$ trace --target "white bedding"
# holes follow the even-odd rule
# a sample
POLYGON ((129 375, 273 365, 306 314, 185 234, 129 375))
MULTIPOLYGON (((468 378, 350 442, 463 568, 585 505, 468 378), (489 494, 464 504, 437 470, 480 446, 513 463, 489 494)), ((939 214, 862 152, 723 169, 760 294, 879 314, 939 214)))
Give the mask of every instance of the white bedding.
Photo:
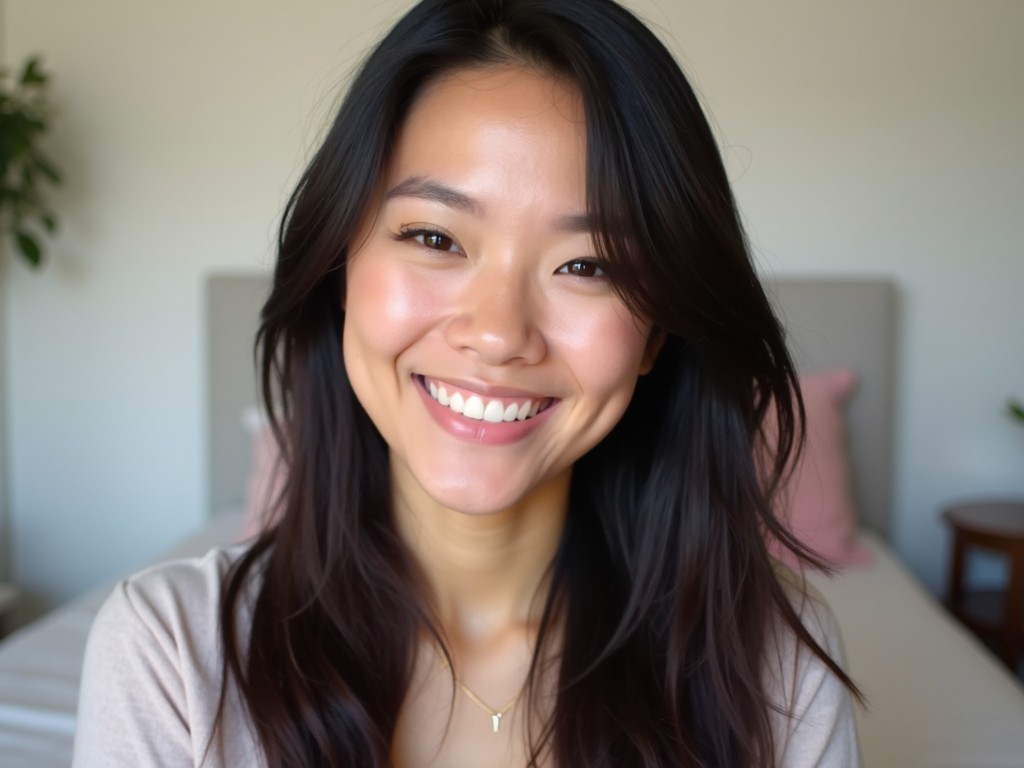
POLYGON ((876 560, 870 567, 849 567, 830 580, 817 573, 808 579, 823 593, 838 618, 846 646, 849 672, 867 696, 867 710, 858 711, 858 725, 864 762, 868 768, 1022 768, 1024 764, 1024 688, 988 650, 932 598, 879 538, 867 532, 861 534, 862 542, 873 551, 876 560))
MULTIPOLYGON (((86 639, 95 614, 113 586, 105 585, 52 612, 17 632, 0 644, 0 767, 5 768, 67 768, 71 762, 79 683, 86 639)), ((167 553, 164 559, 202 554, 215 545, 235 540, 242 525, 242 513, 233 512, 218 516, 214 521, 167 553)))
MULTIPOLYGON (((816 574, 809 577, 833 607, 844 635, 850 671, 868 697, 868 710, 857 712, 864 765, 868 768, 1019 768, 1024 765, 1024 690, 1002 665, 932 599, 878 538, 864 533, 862 539, 876 556, 873 566, 847 569, 831 580, 816 574)), ((82 654, 93 616, 110 588, 100 588, 19 631, 0 646, 0 764, 5 768, 56 768, 70 765, 82 654)), ((216 521, 168 553, 168 557, 200 554, 216 544, 235 540, 240 527, 240 515, 219 516, 216 521)))

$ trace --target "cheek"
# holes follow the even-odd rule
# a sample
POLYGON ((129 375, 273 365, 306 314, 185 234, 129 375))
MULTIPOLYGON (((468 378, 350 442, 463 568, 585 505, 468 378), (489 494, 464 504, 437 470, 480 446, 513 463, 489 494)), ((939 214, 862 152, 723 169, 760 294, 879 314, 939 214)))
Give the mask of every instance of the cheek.
POLYGON ((616 304, 607 311, 589 315, 589 322, 579 322, 580 315, 563 326, 561 335, 564 346, 572 356, 575 375, 581 386, 592 395, 624 409, 632 395, 638 377, 642 371, 649 330, 643 325, 639 325, 624 307, 616 304))
POLYGON ((372 258, 359 257, 348 267, 345 303, 344 348, 346 366, 354 367, 360 364, 370 366, 396 356, 427 331, 437 310, 430 292, 423 290, 423 286, 398 270, 375 264, 372 258))

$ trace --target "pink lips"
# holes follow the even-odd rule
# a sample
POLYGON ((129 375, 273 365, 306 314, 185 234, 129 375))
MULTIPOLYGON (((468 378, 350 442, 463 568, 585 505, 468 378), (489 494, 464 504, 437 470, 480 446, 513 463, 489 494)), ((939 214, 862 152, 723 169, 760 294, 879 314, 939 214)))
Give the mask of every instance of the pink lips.
POLYGON ((511 390, 501 390, 501 398, 496 389, 492 394, 478 394, 475 390, 436 380, 429 380, 422 376, 415 376, 419 391, 429 414, 444 430, 461 439, 485 445, 501 445, 513 443, 525 437, 541 425, 558 402, 549 398, 542 398, 519 395, 514 396, 511 390), (443 404, 436 399, 439 387, 443 387, 449 401, 458 396, 462 401, 455 404, 460 411, 467 406, 475 412, 469 415, 457 412, 450 407, 451 401, 443 404))

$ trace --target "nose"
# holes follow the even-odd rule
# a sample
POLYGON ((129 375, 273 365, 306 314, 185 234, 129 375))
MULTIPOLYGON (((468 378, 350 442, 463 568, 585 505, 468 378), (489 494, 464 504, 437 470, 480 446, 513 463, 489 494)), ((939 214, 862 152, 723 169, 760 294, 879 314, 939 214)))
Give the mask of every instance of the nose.
POLYGON ((528 278, 510 275, 506 270, 483 270, 468 281, 459 298, 458 309, 445 328, 446 341, 455 349, 478 358, 482 362, 489 365, 500 365, 512 363, 533 364, 543 359, 546 351, 544 336, 539 326, 528 278))

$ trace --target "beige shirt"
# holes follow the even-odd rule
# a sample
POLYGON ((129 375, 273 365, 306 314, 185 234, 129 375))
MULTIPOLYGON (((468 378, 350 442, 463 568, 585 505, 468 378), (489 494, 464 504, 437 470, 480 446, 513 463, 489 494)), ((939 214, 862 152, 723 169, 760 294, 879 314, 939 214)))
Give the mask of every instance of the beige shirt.
MULTIPOLYGON (((211 742, 220 693, 222 662, 218 624, 219 597, 227 569, 244 550, 244 545, 213 550, 203 558, 175 561, 148 569, 120 583, 99 612, 88 641, 83 673, 73 765, 79 768, 135 768, 155 766, 247 767, 265 764, 235 688, 230 686, 223 724, 211 742)), ((842 768, 860 766, 851 699, 844 687, 815 656, 805 649, 797 653, 792 637, 781 636, 767 673, 780 703, 794 714, 791 718, 773 714, 779 767, 800 768, 823 766, 842 768)), ((802 606, 805 623, 834 658, 842 659, 842 650, 833 616, 824 604, 813 598, 802 606)), ((248 603, 240 608, 239 625, 244 630, 252 619, 248 603)))

